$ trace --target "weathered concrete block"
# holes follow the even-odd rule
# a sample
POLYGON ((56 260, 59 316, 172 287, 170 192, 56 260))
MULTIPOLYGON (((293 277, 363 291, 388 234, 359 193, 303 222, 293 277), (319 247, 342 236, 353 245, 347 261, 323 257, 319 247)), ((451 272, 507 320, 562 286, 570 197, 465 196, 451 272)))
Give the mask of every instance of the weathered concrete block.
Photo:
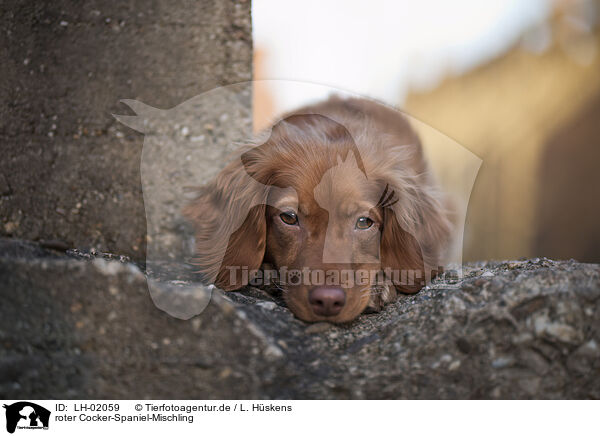
MULTIPOLYGON (((0 239, 0 388, 0 396, 6 398, 442 398, 600 398, 600 265, 538 260, 469 264, 462 279, 440 277, 416 295, 403 296, 380 313, 363 315, 349 325, 307 324, 298 320, 277 300, 253 288, 225 295, 216 289, 205 312, 185 322, 171 317, 153 306, 143 273, 133 263, 99 259, 99 255, 80 254, 86 261, 46 251, 33 244, 0 239)), ((194 277, 183 267, 175 279, 163 281, 166 299, 183 284, 194 284, 194 277)))
MULTIPOLYGON (((206 0, 197 2, 189 0, 121 3, 102 0, 79 1, 61 0, 53 2, 4 1, 0 7, 0 69, 0 144, 0 234, 32 240, 59 240, 76 247, 94 246, 144 259, 146 225, 140 179, 140 159, 143 137, 114 120, 111 114, 127 111, 118 101, 125 98, 138 99, 156 107, 169 108, 216 86, 250 80, 252 55, 250 2, 206 0)), ((217 128, 206 135, 220 138, 217 128)), ((250 108, 252 99, 247 95, 245 105, 250 108)))
MULTIPOLYGON (((218 398, 262 397, 265 384, 283 369, 284 355, 266 334, 229 300, 216 292, 204 313, 190 321, 176 319, 157 309, 150 298, 145 277, 135 264, 101 259, 82 261, 46 252, 31 244, 7 240, 0 244, 0 251, 5 257, 0 258, 0 344, 0 398, 28 398, 123 398, 127 397, 218 398)), ((167 282, 164 292, 171 294, 174 290, 167 282)))

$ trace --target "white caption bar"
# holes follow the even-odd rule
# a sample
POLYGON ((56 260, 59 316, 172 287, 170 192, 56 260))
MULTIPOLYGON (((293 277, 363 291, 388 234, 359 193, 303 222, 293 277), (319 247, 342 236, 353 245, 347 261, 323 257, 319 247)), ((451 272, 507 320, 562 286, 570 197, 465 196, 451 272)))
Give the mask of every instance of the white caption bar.
POLYGON ((5 400, 0 420, 0 434, 31 435, 129 435, 133 433, 148 435, 193 435, 206 434, 269 435, 362 434, 413 434, 474 435, 539 434, 549 435, 580 434, 600 434, 597 420, 599 403, 595 401, 313 401, 185 401, 169 400, 87 401, 5 400))

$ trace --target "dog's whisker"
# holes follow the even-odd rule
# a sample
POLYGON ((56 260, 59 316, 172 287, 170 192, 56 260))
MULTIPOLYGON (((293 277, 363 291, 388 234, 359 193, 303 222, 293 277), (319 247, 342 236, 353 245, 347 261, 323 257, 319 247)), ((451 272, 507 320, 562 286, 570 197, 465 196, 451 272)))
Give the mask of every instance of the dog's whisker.
POLYGON ((394 198, 396 199, 392 199, 386 203, 383 207, 390 207, 397 203, 399 200, 399 198, 394 198))
POLYGON ((287 292, 289 291, 280 284, 275 282, 271 282, 273 283, 269 284, 278 290, 283 292, 287 292))
POLYGON ((390 188, 388 183, 386 185, 383 192, 377 204, 377 207, 381 207, 383 208, 390 207, 397 203, 400 199, 396 196, 396 192, 390 188))
POLYGON ((389 185, 387 183, 383 193, 380 198, 377 204, 377 206, 381 207, 385 207, 385 206, 395 194, 395 190, 390 190, 389 185))
POLYGON ((387 183, 382 194, 379 199, 377 203, 377 206, 379 206, 382 204, 383 204, 385 198, 389 187, 389 183, 388 185, 387 183))

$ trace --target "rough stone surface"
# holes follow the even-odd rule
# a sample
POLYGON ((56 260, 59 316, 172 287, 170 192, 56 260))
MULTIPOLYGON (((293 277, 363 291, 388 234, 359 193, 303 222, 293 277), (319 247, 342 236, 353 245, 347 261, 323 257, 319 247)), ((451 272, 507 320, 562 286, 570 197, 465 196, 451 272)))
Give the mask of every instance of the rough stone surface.
MULTIPOLYGON (((150 299, 144 273, 134 264, 118 256, 70 250, 68 255, 33 244, 0 239, 0 398, 382 398, 502 398, 600 398, 600 265, 542 259, 468 264, 463 279, 441 278, 414 296, 403 296, 380 313, 364 315, 349 325, 307 324, 294 318, 279 301, 254 288, 226 295, 215 289, 211 302, 203 313, 187 321, 176 319, 157 309, 150 299)), ((165 285, 173 284, 191 282, 193 277, 183 267, 177 281, 165 285)))
MULTIPOLYGON (((140 179, 140 160, 143 136, 115 121, 111 113, 132 113, 118 101, 127 98, 140 100, 152 106, 167 109, 218 86, 250 80, 252 51, 250 1, 185 0, 157 1, 58 0, 51 2, 5 1, 0 4, 0 141, 0 234, 32 240, 56 240, 73 247, 95 247, 125 254, 137 259, 145 258, 146 224, 140 179)), ((219 125, 205 132, 206 136, 219 138, 219 125)), ((244 107, 251 108, 249 94, 244 107)))
POLYGON ((119 120, 136 130, 144 133, 144 141, 140 164, 140 169, 147 228, 147 238, 146 253, 148 261, 167 260, 184 261, 194 255, 193 232, 191 225, 183 216, 182 210, 196 194, 192 188, 203 185, 213 179, 230 160, 235 158, 234 152, 240 145, 252 137, 252 118, 250 101, 253 82, 243 82, 236 84, 217 88, 192 98, 169 110, 162 110, 150 107, 139 101, 126 101, 135 112, 136 116, 118 116, 119 120))

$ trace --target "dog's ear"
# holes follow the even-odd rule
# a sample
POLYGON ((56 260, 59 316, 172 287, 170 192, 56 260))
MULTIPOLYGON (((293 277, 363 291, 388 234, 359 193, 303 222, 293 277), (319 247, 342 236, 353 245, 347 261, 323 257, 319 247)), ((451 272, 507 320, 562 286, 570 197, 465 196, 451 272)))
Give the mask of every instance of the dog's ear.
POLYGON ((249 175, 242 159, 238 157, 223 170, 219 174, 211 183, 200 189, 198 197, 184 209, 184 215, 194 224, 196 236, 196 256, 193 261, 199 268, 205 282, 212 283, 224 290, 235 290, 248 284, 249 274, 260 267, 264 257, 266 241, 266 222, 265 213, 269 187, 258 182, 249 175))
POLYGON ((390 278, 399 292, 415 293, 439 272, 440 257, 447 243, 451 227, 440 195, 431 188, 431 181, 424 175, 397 180, 389 179, 380 201, 384 219, 380 248, 380 255, 383 272, 387 269, 393 271, 390 278))
POLYGON ((380 254, 381 266, 388 279, 392 282, 398 291, 404 293, 414 293, 419 291, 424 284, 425 270, 423 255, 420 245, 415 236, 407 230, 403 228, 396 216, 396 212, 393 208, 389 207, 383 209, 383 214, 384 220, 380 246, 380 254))

